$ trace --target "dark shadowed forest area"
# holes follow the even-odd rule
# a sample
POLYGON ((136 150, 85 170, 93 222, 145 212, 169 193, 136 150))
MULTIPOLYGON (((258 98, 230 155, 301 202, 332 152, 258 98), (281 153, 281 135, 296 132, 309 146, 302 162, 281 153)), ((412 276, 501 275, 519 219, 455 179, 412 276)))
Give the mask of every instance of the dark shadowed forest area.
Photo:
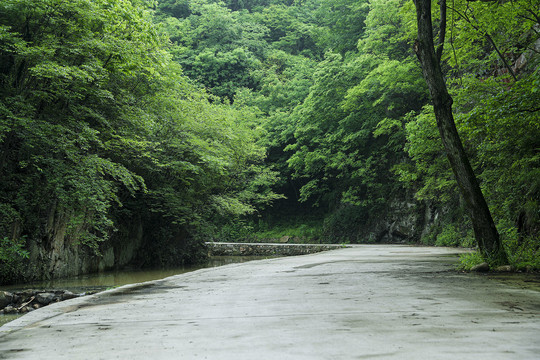
MULTIPOLYGON (((538 0, 444 0, 431 2, 432 35, 418 27, 416 8, 426 0, 323 0, 1 0, 0 5, 0 283, 65 276, 129 266, 151 267, 200 262, 207 254, 204 241, 284 241, 302 243, 393 243, 477 247, 478 237, 474 211, 456 173, 436 116, 438 103, 426 81, 422 38, 428 36, 448 95, 450 110, 464 151, 486 203, 508 263, 518 270, 540 269, 540 4, 538 0)), ((482 251, 462 257, 462 267, 468 268, 490 258, 482 251)))

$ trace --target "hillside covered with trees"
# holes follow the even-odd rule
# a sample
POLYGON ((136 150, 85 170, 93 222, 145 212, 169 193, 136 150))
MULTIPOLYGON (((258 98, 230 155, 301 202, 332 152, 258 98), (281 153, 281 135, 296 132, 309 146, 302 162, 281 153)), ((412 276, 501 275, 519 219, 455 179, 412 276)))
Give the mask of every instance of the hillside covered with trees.
MULTIPOLYGON (((0 283, 26 278, 63 276, 126 265, 154 266, 197 261, 204 256, 204 240, 262 240, 290 236, 293 241, 347 243, 404 242, 451 246, 477 246, 471 221, 439 132, 431 99, 415 49, 418 36, 415 3, 403 0, 72 0, 3 0, 0 9, 0 283)), ((467 156, 488 205, 509 262, 519 268, 540 268, 540 6, 537 0, 492 1, 433 2, 432 13, 436 55, 450 95, 455 123, 467 156)), ((473 263, 479 260, 477 255, 463 261, 473 263)))

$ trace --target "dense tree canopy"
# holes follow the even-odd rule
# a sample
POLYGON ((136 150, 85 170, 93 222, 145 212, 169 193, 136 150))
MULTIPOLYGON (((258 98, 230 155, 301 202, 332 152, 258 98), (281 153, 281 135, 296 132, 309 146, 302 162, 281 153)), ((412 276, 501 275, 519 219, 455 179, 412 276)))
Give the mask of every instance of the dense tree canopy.
POLYGON ((188 79, 167 52, 168 39, 157 30, 150 10, 134 2, 116 1, 49 1, 39 2, 16 0, 1 3, 0 56, 2 60, 0 109, 2 116, 1 131, 0 195, 2 200, 0 225, 3 239, 36 238, 48 241, 55 223, 64 222, 67 241, 84 244, 99 252, 99 243, 106 240, 118 224, 136 214, 155 226, 174 232, 175 227, 189 228, 195 235, 220 218, 233 217, 250 213, 276 198, 269 188, 276 176, 262 164, 265 150, 255 143, 262 134, 258 121, 251 112, 240 107, 233 109, 211 98, 188 79))
MULTIPOLYGON (((196 245, 204 239, 240 239, 294 234, 312 241, 364 242, 396 239, 442 245, 473 245, 472 232, 438 133, 428 92, 413 46, 417 30, 413 1, 400 0, 138 0, 60 1, 5 0, 0 3, 0 265, 3 276, 17 276, 17 266, 28 254, 30 241, 46 244, 55 236, 51 231, 64 223, 66 242, 91 247, 98 255, 102 244, 121 231, 130 220, 138 217, 153 234, 154 248, 166 254, 177 234, 186 232, 196 245)), ((446 29, 443 33, 437 5, 433 13, 435 42, 451 97, 457 129, 512 263, 538 267, 540 240, 540 132, 539 13, 537 1, 527 0, 504 2, 458 0, 446 3, 446 29)))

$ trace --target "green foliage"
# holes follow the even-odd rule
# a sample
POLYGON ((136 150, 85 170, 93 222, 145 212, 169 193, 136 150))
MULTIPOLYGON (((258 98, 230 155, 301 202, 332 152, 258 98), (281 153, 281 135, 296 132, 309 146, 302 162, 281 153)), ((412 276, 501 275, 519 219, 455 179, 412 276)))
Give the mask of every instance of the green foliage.
POLYGON ((252 72, 259 67, 259 62, 253 55, 243 48, 237 48, 228 52, 216 51, 212 49, 205 49, 187 61, 183 61, 185 72, 187 75, 205 85, 213 94, 223 98, 233 99, 238 87, 253 88, 257 87, 256 81, 252 75, 252 72))
POLYGON ((450 49, 445 56, 448 62, 458 74, 465 72, 481 76, 508 74, 508 68, 504 65, 504 61, 511 63, 537 39, 537 32, 533 29, 538 20, 537 15, 538 8, 531 0, 522 0, 507 2, 484 2, 480 1, 472 2, 462 0, 453 2, 449 17, 449 31, 448 44, 450 49))
POLYGON ((457 188, 440 139, 436 124, 432 106, 427 106, 415 117, 414 113, 409 114, 409 119, 414 118, 406 124, 407 143, 405 149, 408 153, 409 157, 413 160, 413 165, 409 164, 399 164, 395 166, 393 170, 398 174, 401 181, 417 189, 415 196, 418 200, 439 201, 442 203, 451 201, 457 192, 457 188))
MULTIPOLYGON (((536 255, 540 233, 538 225, 539 173, 538 141, 540 137, 538 107, 540 99, 536 89, 539 81, 537 65, 540 59, 532 49, 539 36, 533 29, 536 23, 535 10, 528 1, 498 3, 472 2, 455 2, 449 10, 449 31, 444 59, 449 67, 449 85, 454 101, 456 124, 493 215, 511 261, 515 265, 521 261, 521 255, 532 260, 536 255)), ((410 186, 420 186, 415 197, 435 202, 458 204, 455 185, 438 136, 431 108, 427 107, 407 124, 407 150, 415 165, 398 165, 393 170, 410 186)), ((445 243, 451 243, 454 236, 447 236, 443 233, 456 226, 447 224, 441 235, 445 243)))
POLYGON ((468 253, 460 255, 460 263, 457 268, 460 270, 471 270, 473 267, 482 263, 485 261, 480 253, 481 252, 471 252, 473 253, 468 253))
POLYGON ((1 22, 9 25, 10 36, 2 37, 1 53, 7 64, 0 73, 2 110, 2 150, 4 154, 2 165, 2 201, 13 204, 28 226, 24 229, 30 233, 39 234, 39 216, 48 207, 59 214, 68 214, 68 238, 73 232, 73 241, 80 240, 90 245, 107 236, 112 223, 107 214, 110 207, 117 201, 116 192, 119 184, 133 192, 142 189, 142 179, 122 165, 109 160, 103 141, 114 132, 116 127, 128 126, 119 114, 131 106, 130 101, 136 91, 129 93, 125 91, 138 82, 145 82, 160 67, 165 55, 160 50, 160 40, 155 33, 148 12, 129 4, 81 1, 69 2, 53 1, 34 4, 21 0, 3 2, 1 22), (55 21, 45 22, 41 18, 49 18, 55 21), (107 38, 101 33, 111 33, 107 38))
MULTIPOLYGON (((52 241, 54 229, 65 228, 66 244, 83 244, 97 253, 115 230, 136 218, 142 222, 146 233, 144 250, 156 258, 140 260, 149 265, 196 260, 202 240, 292 236, 303 240, 347 242, 377 241, 376 237, 364 238, 397 203, 415 201, 440 210, 441 216, 422 242, 447 246, 472 246, 453 176, 445 156, 412 44, 416 28, 410 0, 225 0, 164 0, 160 2, 108 0, 43 1, 3 0, 0 9, 0 238, 52 241)), ((538 105, 540 101, 536 22, 537 8, 528 0, 489 2, 460 0, 448 5, 448 24, 443 63, 454 100, 456 123, 513 263, 536 266, 540 225, 540 174, 538 105)), ((2 244, 7 258, 24 259, 24 243, 2 244)))
POLYGON ((405 61, 406 41, 402 39, 385 48, 382 37, 377 35, 378 26, 387 17, 398 16, 392 31, 396 34, 402 26, 395 2, 391 11, 383 2, 374 4, 347 0, 335 2, 314 0, 296 4, 272 3, 259 8, 240 4, 209 2, 188 2, 189 12, 181 16, 165 11, 163 15, 176 16, 177 21, 166 20, 167 27, 178 36, 172 36, 179 49, 175 52, 187 75, 198 80, 214 94, 228 98, 236 104, 257 108, 265 119, 263 126, 267 132, 262 143, 269 147, 268 162, 282 174, 281 189, 288 196, 325 208, 330 207, 338 208, 343 201, 354 205, 357 218, 365 218, 369 208, 382 209, 394 187, 388 180, 390 167, 403 156, 400 145, 404 140, 402 116, 412 108, 420 108, 425 100, 425 90, 418 67, 410 60, 405 61), (364 19, 370 17, 369 36, 381 42, 375 51, 365 33, 364 19), (356 55, 358 39, 363 38, 364 55, 356 55), (395 122, 398 126, 382 131, 385 123, 395 122), (230 11, 246 8, 252 12, 230 11), (232 51, 245 57, 232 56, 232 51), (257 61, 246 62, 251 57, 257 61))
MULTIPOLYGON (((206 93, 185 76, 168 51, 170 44, 166 36, 156 27, 151 11, 135 1, 46 1, 35 4, 25 0, 9 0, 0 4, 0 163, 1 235, 16 239, 24 235, 43 243, 56 241, 57 229, 65 229, 65 245, 83 244, 98 253, 101 245, 113 233, 116 226, 135 217, 141 219, 150 243, 158 233, 166 237, 159 242, 164 248, 177 246, 178 233, 188 230, 192 234, 180 238, 200 242, 210 222, 224 223, 263 208, 279 197, 270 189, 278 175, 263 164, 265 149, 256 143, 263 133, 259 120, 249 107, 224 105, 206 93)), ((238 48, 214 57, 219 64, 200 64, 227 67, 232 62, 254 61, 245 50, 238 48)), ((202 8, 217 11, 216 6, 201 4, 202 8)), ((7 256, 20 248, 6 247, 7 256)), ((192 250, 179 249, 176 258, 192 250)), ((211 19, 209 12, 204 21, 211 19)))
POLYGON ((305 6, 313 6, 311 19, 316 25, 313 30, 315 41, 318 47, 324 50, 329 49, 340 54, 344 55, 349 52, 353 52, 357 49, 357 44, 363 35, 366 27, 366 17, 369 11, 369 1, 347 0, 336 0, 332 1, 317 0, 306 1, 305 6))
MULTIPOLYGON (((411 46, 416 32, 412 3, 398 0, 338 1, 313 0, 292 4, 281 2, 227 2, 226 7, 210 3, 216 21, 228 26, 221 39, 198 39, 205 49, 192 42, 189 50, 198 55, 211 48, 215 57, 237 48, 247 49, 260 62, 207 86, 213 89, 226 84, 225 78, 248 73, 227 90, 236 104, 254 109, 266 131, 261 143, 268 147, 268 162, 281 173, 280 190, 290 198, 281 203, 290 205, 298 201, 318 207, 324 215, 326 236, 358 241, 359 227, 371 225, 390 211, 391 204, 413 194, 416 201, 441 210, 441 218, 424 241, 445 246, 472 246, 468 223, 463 221, 463 210, 454 179, 444 152, 431 107, 427 103, 427 91, 411 46), (263 51, 239 45, 247 41, 239 27, 239 18, 253 30, 252 37, 263 51), (247 77, 256 81, 243 82, 247 77)), ((538 36, 534 29, 537 10, 528 0, 501 3, 458 1, 448 5, 448 24, 443 64, 454 100, 457 126, 507 246, 517 251, 512 241, 536 243, 538 234, 538 108, 538 58, 533 49, 538 36), (511 80, 509 66, 516 75, 517 81, 511 80)), ((213 79, 218 67, 210 66, 197 77, 213 79)), ((302 211, 307 211, 304 205, 291 205, 302 211)), ((438 10, 434 9, 435 23, 439 21, 438 10)), ((184 39, 197 38, 188 32, 184 39)))
POLYGON ((281 219, 277 222, 273 222, 270 227, 263 221, 252 228, 256 231, 254 241, 268 242, 269 241, 277 241, 284 237, 288 237, 288 243, 323 243, 330 240, 324 236, 322 222, 320 218, 315 218, 312 216, 292 216, 287 219, 281 219))
MULTIPOLYGON (((364 53, 356 54, 349 53, 345 58, 330 51, 314 70, 313 83, 304 102, 296 107, 291 115, 294 126, 294 141, 283 149, 291 153, 288 162, 293 178, 301 182, 298 199, 332 209, 327 218, 327 232, 330 237, 341 238, 345 232, 351 241, 357 241, 358 227, 385 212, 393 193, 398 190, 399 184, 392 180, 391 167, 403 161, 404 126, 407 113, 422 106, 426 100, 425 86, 418 68, 411 59, 407 59, 405 47, 397 48, 389 42, 386 47, 381 42, 376 50, 372 45, 379 29, 375 26, 366 28, 359 47, 364 53), (348 209, 352 218, 341 225, 339 208, 348 209), (339 204, 353 205, 343 207, 339 204)), ((375 2, 370 8, 362 7, 365 11, 370 10, 367 19, 385 17, 380 13, 389 10, 375 2)), ((402 26, 398 18, 395 26, 398 31, 402 26)))
POLYGON ((364 238, 360 237, 364 234, 361 230, 361 226, 365 226, 366 222, 370 215, 370 211, 363 207, 356 205, 344 204, 330 214, 325 218, 323 232, 325 240, 332 243, 372 243, 377 240, 373 238, 364 238))
POLYGON ((540 95, 532 90, 540 79, 538 70, 528 76, 524 76, 509 89, 493 79, 481 82, 471 79, 463 79, 468 88, 467 100, 461 88, 456 92, 456 99, 465 112, 471 102, 475 103, 475 108, 460 115, 460 128, 470 144, 474 146, 476 163, 485 193, 491 199, 495 218, 510 218, 516 214, 523 213, 534 222, 539 218, 527 207, 538 209, 538 200, 540 196, 540 157, 537 150, 540 133, 537 105, 540 101, 540 95))
POLYGON ((172 52, 175 58, 182 66, 186 75, 204 85, 209 92, 232 102, 238 89, 244 87, 252 89, 258 87, 258 78, 255 73, 261 67, 260 58, 264 56, 268 47, 264 39, 269 30, 262 24, 255 22, 250 14, 233 12, 225 7, 223 3, 215 3, 203 1, 192 1, 183 3, 182 7, 188 11, 172 11, 169 5, 159 6, 159 13, 164 25, 164 29, 173 42, 172 52))
POLYGON ((447 224, 442 230, 439 234, 437 234, 435 245, 438 246, 450 246, 472 247, 474 243, 474 238, 472 235, 471 231, 467 231, 461 227, 461 230, 457 224, 447 224))
POLYGON ((369 2, 369 12, 365 20, 366 28, 365 35, 359 40, 358 45, 359 50, 363 53, 370 53, 376 56, 385 57, 397 60, 403 60, 409 56, 411 52, 408 35, 404 30, 405 15, 402 9, 403 0, 373 0, 369 2))
POLYGON ((221 241, 239 242, 252 241, 254 240, 254 227, 250 222, 245 219, 238 219, 237 221, 220 226, 216 231, 214 236, 221 241))
POLYGON ((320 55, 317 50, 315 43, 314 25, 308 20, 309 13, 304 6, 295 6, 273 5, 263 9, 260 13, 255 14, 255 18, 263 24, 269 31, 267 37, 273 48, 284 51, 294 55, 300 55, 308 57, 316 57, 320 55))
POLYGON ((22 272, 24 265, 24 260, 29 257, 29 252, 24 249, 25 244, 25 240, 24 238, 13 240, 6 237, 0 239, 0 275, 4 284, 14 280, 22 272))
POLYGON ((202 263, 207 260, 208 252, 203 243, 198 239, 191 237, 185 237, 176 232, 175 229, 169 226, 162 226, 156 228, 151 242, 144 243, 142 248, 137 254, 135 261, 140 267, 151 268, 166 268, 177 267, 181 265, 202 263))
POLYGON ((516 234, 512 234, 513 236, 507 238, 506 244, 507 250, 510 254, 510 262, 519 270, 530 271, 540 269, 540 247, 537 240, 533 236, 528 236, 520 239, 516 234))

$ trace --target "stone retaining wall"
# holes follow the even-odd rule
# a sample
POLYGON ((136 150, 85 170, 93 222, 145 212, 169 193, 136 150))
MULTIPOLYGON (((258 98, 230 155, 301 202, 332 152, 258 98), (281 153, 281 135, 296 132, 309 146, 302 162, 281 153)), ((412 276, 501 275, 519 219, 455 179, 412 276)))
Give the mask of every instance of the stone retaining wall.
POLYGON ((342 248, 344 247, 343 245, 331 244, 291 244, 255 243, 235 243, 213 242, 206 242, 210 256, 291 256, 302 255, 342 248))

